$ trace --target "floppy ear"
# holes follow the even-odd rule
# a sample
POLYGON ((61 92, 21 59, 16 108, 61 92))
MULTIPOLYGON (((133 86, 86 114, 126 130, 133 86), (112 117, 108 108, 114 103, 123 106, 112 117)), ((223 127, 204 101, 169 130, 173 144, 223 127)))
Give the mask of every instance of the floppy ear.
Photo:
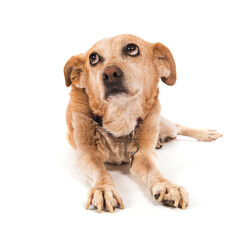
POLYGON ((66 86, 69 87, 72 83, 78 87, 81 87, 81 83, 83 79, 83 70, 84 58, 84 54, 80 54, 70 58, 67 62, 64 67, 64 73, 66 86))
POLYGON ((161 80, 168 85, 170 85, 171 86, 175 84, 176 80, 176 67, 175 62, 172 55, 170 51, 167 47, 160 43, 157 43, 153 45, 153 47, 154 61, 158 69, 160 76, 161 80))

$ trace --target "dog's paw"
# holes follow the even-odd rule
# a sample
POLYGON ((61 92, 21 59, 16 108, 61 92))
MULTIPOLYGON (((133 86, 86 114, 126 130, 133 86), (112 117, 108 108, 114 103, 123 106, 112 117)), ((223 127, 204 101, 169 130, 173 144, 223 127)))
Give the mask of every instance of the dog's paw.
POLYGON ((199 129, 199 131, 196 136, 196 139, 199 141, 211 142, 217 140, 218 138, 224 136, 218 132, 219 131, 208 129, 199 129))
POLYGON ((87 210, 91 204, 92 205, 97 209, 98 213, 101 213, 102 210, 109 211, 107 212, 113 213, 113 212, 116 207, 124 209, 124 206, 121 198, 114 185, 104 185, 102 186, 94 186, 96 187, 90 189, 89 195, 86 207, 87 210))
POLYGON ((161 149, 163 145, 162 141, 160 140, 159 140, 156 145, 155 148, 157 149, 161 149))
POLYGON ((159 138, 155 147, 157 149, 161 149, 164 143, 166 143, 172 140, 176 139, 176 137, 168 137, 170 136, 163 137, 159 136, 159 138))
POLYGON ((167 205, 184 209, 188 206, 189 202, 189 198, 188 193, 184 188, 176 185, 170 182, 166 181, 167 182, 157 183, 153 186, 152 191, 154 197, 157 201, 158 202, 162 202, 167 205))

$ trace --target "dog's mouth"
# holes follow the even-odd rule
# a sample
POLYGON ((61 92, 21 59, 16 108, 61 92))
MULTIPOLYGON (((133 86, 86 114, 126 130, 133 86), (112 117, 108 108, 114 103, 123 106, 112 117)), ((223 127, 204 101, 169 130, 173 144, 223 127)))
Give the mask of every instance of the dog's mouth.
POLYGON ((110 97, 118 95, 123 95, 128 94, 127 88, 126 90, 124 87, 114 87, 110 89, 106 89, 105 95, 105 99, 108 100, 109 100, 110 97))

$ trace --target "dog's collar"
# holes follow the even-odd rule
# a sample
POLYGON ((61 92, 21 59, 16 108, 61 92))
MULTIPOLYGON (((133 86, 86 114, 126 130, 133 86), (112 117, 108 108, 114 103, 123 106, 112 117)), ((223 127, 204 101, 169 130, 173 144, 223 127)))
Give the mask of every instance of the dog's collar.
MULTIPOLYGON (((139 142, 136 137, 136 131, 143 119, 139 118, 138 117, 136 126, 135 128, 129 135, 117 137, 112 134, 113 133, 108 132, 108 134, 118 142, 125 142, 124 146, 125 148, 125 152, 129 155, 130 159, 130 166, 131 168, 134 159, 134 155, 139 151, 140 146, 139 142), (134 151, 130 151, 128 147, 130 146, 134 146, 134 145, 136 146, 136 150, 134 151)), ((94 119, 102 128, 102 117, 97 115, 98 114, 93 114, 94 119)))
POLYGON ((102 127, 102 117, 97 115, 98 114, 93 114, 94 120, 95 121, 102 127))

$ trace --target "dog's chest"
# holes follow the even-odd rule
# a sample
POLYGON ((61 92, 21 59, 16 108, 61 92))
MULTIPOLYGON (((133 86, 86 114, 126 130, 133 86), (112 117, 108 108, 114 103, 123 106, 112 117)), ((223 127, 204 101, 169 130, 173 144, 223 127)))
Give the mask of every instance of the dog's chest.
POLYGON ((138 101, 133 102, 133 101, 129 103, 120 105, 110 104, 109 105, 109 106, 106 113, 103 118, 103 126, 107 131, 112 133, 116 137, 128 135, 129 134, 134 130, 137 123, 137 119, 142 116, 142 108, 138 101))

